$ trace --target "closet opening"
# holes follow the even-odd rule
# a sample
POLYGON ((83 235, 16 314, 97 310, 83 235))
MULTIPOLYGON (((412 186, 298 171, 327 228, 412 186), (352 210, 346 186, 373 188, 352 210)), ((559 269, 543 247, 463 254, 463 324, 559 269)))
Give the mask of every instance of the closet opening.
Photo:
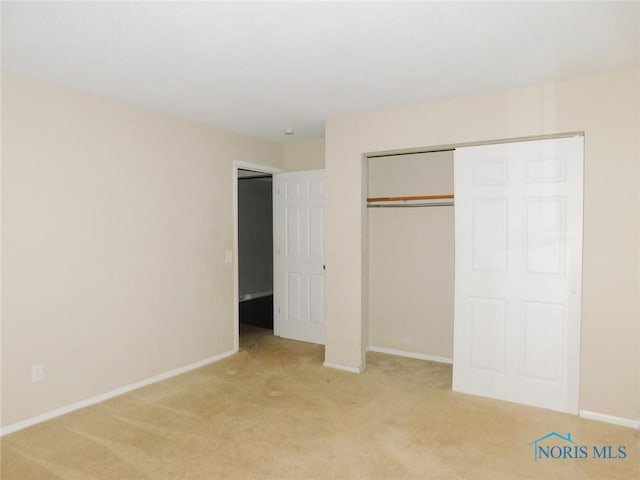
POLYGON ((446 151, 369 156, 367 161, 368 281, 368 350, 454 365, 448 370, 451 388, 455 391, 577 414, 579 407, 584 137, 579 133, 462 146, 446 151))
MULTIPOLYGON (((453 363, 454 266, 453 150, 368 157, 368 194, 367 205, 369 236, 369 350, 373 351, 449 364, 453 363)), ((445 369, 450 383, 451 370, 445 369)))

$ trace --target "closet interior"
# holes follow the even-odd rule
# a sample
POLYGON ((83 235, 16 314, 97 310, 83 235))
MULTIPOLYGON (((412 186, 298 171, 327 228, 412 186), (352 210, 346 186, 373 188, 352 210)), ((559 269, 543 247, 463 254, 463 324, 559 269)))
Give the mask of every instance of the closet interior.
POLYGON ((368 194, 367 203, 369 234, 369 344, 371 350, 440 361, 451 362, 453 351, 454 270, 453 150, 445 151, 372 157, 368 161, 368 194))

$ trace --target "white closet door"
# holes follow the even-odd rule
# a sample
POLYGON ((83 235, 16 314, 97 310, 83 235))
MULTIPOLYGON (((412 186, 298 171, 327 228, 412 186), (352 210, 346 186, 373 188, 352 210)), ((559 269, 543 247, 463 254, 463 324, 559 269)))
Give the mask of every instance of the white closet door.
POLYGON ((324 344, 324 246, 324 170, 275 174, 275 200, 276 234, 275 238, 276 262, 276 296, 274 333, 283 337, 315 343, 324 344))
POLYGON ((573 413, 578 413, 579 352, 581 301, 583 176, 583 137, 574 137, 461 148, 456 150, 454 164, 455 200, 455 289, 453 390, 573 413))

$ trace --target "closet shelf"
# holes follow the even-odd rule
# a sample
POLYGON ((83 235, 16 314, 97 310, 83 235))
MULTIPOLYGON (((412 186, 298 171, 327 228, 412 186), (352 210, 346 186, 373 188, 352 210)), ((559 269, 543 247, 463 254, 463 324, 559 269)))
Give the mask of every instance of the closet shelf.
POLYGON ((454 205, 453 201, 454 195, 450 194, 445 194, 443 195, 428 195, 406 196, 384 197, 373 197, 367 198, 367 208, 390 208, 394 207, 398 208, 411 207, 427 207, 450 206, 454 205))
POLYGON ((434 200, 453 199, 455 195, 451 194, 445 194, 443 195, 429 195, 407 196, 381 197, 371 197, 367 198, 367 203, 383 202, 402 201, 409 201, 430 200, 434 200))

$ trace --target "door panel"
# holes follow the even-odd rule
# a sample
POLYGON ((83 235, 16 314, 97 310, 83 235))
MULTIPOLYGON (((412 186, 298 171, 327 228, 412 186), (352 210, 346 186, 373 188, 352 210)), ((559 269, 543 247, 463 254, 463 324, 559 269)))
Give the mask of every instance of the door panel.
POLYGON ((581 287, 583 138, 576 137, 461 148, 456 150, 454 163, 456 244, 455 253, 454 390, 569 412, 577 413, 581 287))
POLYGON ((324 242, 324 170, 316 170, 301 172, 275 174, 275 209, 276 225, 275 244, 276 266, 276 288, 274 333, 282 337, 322 344, 324 343, 324 242))
POLYGON ((471 332, 470 339, 471 343, 470 364, 474 369, 485 370, 504 374, 504 364, 506 316, 505 303, 504 299, 486 298, 470 298, 471 332))
POLYGON ((484 199, 473 202, 473 236, 472 240, 473 250, 473 269, 477 271, 483 271, 506 272, 507 255, 507 221, 506 202, 501 199, 484 199))

